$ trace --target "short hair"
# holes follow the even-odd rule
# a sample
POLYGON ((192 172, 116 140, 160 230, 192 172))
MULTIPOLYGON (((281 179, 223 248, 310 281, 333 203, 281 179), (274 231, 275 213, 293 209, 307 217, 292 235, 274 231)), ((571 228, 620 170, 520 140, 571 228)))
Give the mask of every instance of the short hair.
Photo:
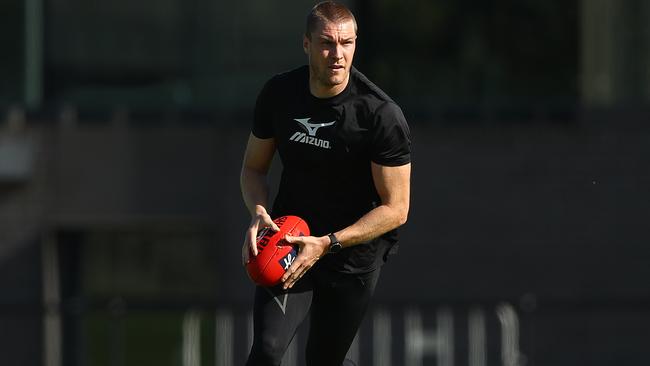
POLYGON ((355 33, 357 33, 357 23, 355 18, 351 11, 344 5, 340 3, 332 1, 324 1, 315 5, 307 16, 306 29, 306 36, 311 39, 311 34, 316 28, 320 24, 329 22, 334 23, 339 23, 346 22, 351 20, 354 24, 355 33))

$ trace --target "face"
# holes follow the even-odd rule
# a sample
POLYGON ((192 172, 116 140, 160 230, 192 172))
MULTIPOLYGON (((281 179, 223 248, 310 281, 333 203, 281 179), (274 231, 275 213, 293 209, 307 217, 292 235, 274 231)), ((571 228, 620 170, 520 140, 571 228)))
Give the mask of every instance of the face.
POLYGON ((344 90, 348 80, 356 45, 356 35, 354 22, 351 20, 339 23, 326 22, 322 24, 311 34, 311 38, 304 36, 303 41, 303 47, 309 59, 310 71, 310 88, 313 94, 318 97, 326 97, 335 95, 344 90))

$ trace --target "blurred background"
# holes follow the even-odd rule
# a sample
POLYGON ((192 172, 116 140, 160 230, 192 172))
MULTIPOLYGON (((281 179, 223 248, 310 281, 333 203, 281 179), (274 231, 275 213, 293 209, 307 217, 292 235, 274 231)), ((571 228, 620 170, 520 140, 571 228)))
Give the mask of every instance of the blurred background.
MULTIPOLYGON (((430 0, 347 0, 360 25, 355 65, 401 105, 412 127, 414 169, 410 220, 402 230, 400 251, 384 268, 374 303, 348 355, 358 365, 522 366, 641 365, 650 364, 650 255, 648 226, 650 194, 650 2, 643 0, 430 0)), ((240 265, 240 246, 249 218, 239 195, 238 174, 256 95, 269 76, 306 63, 300 40, 312 1, 96 0, 2 0, 0 18, 0 346, 1 365, 86 366, 197 365, 242 365, 250 344, 252 285, 240 265)), ((303 333, 298 334, 282 365, 302 365, 303 333)))

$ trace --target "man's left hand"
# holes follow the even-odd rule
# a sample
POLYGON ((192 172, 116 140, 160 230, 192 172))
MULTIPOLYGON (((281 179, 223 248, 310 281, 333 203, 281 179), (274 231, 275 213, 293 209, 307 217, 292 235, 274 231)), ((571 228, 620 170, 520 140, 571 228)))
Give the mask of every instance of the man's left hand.
POLYGON ((299 254, 286 272, 282 277, 283 287, 285 290, 291 288, 319 259, 323 255, 327 253, 330 241, 327 236, 320 237, 308 236, 295 236, 285 235, 285 241, 290 244, 299 246, 299 254))

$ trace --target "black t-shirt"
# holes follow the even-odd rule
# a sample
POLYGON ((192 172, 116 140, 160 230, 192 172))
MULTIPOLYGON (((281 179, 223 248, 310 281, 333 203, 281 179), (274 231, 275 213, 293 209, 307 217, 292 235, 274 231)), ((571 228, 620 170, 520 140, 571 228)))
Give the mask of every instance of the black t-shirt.
MULTIPOLYGON (((279 189, 272 208, 272 216, 296 215, 304 219, 310 227, 311 235, 320 236, 337 231, 352 224, 369 211, 381 203, 371 175, 371 161, 384 166, 398 166, 410 163, 410 131, 401 110, 396 103, 355 68, 351 69, 349 82, 343 92, 331 98, 316 98, 309 91, 309 66, 305 66, 277 75, 267 82, 257 99, 252 134, 261 139, 274 138, 283 167, 279 189)), ((339 253, 324 255, 317 263, 335 271, 351 273, 368 272, 380 266, 397 240, 397 231, 393 230, 372 241, 343 249, 339 253)))

